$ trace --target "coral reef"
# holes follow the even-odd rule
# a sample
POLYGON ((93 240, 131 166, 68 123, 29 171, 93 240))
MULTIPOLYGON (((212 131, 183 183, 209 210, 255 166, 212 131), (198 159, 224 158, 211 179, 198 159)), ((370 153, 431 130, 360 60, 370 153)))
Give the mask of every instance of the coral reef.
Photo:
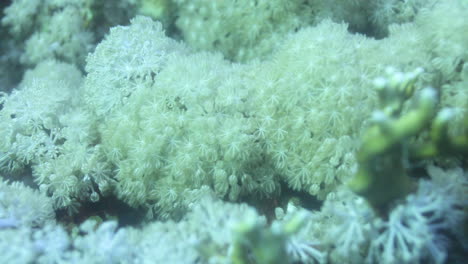
POLYGON ((0 247, 0 263, 228 263, 239 264, 266 263, 462 263, 468 249, 467 211, 468 175, 468 19, 468 4, 461 0, 320 1, 314 0, 103 0, 13 0, 0 4, 0 247))

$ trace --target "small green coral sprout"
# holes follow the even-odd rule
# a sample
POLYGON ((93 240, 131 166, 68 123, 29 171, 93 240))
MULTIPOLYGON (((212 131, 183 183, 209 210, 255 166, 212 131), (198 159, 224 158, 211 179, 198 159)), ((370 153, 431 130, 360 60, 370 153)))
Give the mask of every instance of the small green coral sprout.
POLYGON ((303 227, 308 218, 308 214, 304 211, 301 211, 286 220, 282 222, 274 222, 270 228, 266 227, 263 222, 255 221, 257 219, 247 217, 244 221, 240 221, 234 229, 235 237, 231 258, 233 264, 263 263, 268 264, 282 264, 291 263, 286 248, 287 239, 303 227))
POLYGON ((414 94, 414 84, 417 77, 423 70, 418 69, 410 73, 401 73, 389 68, 387 72, 388 77, 375 80, 375 85, 378 90, 379 98, 383 109, 373 114, 373 123, 363 135, 362 144, 357 155, 359 166, 358 172, 349 183, 350 188, 358 194, 366 198, 371 205, 379 212, 385 212, 393 201, 405 197, 412 189, 411 181, 406 172, 409 146, 408 139, 413 136, 418 135, 423 129, 429 125, 436 111, 437 97, 436 91, 432 88, 426 88, 421 91, 415 107, 402 114, 404 102, 414 94))
POLYGON ((167 29, 171 27, 175 16, 176 12, 174 4, 171 0, 141 0, 139 8, 139 13, 143 15, 148 16, 152 18, 161 22, 165 27, 167 29))

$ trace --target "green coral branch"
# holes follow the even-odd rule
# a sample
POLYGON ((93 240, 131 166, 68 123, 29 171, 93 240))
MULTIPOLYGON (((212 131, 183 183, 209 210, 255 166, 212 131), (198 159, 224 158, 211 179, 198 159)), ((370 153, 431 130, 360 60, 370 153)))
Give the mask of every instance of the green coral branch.
POLYGON ((375 84, 378 89, 380 100, 383 106, 383 111, 376 112, 373 117, 373 125, 363 134, 363 142, 357 154, 359 168, 357 174, 349 183, 350 188, 358 194, 366 198, 371 205, 378 211, 385 211, 391 202, 407 195, 412 189, 412 184, 406 172, 406 166, 408 146, 408 139, 412 136, 419 134, 430 122, 436 110, 437 97, 434 89, 428 88, 422 90, 415 108, 400 116, 404 101, 414 94, 414 84, 417 77, 422 71, 418 69, 411 73, 405 74, 390 70, 386 71, 390 78, 377 80, 375 84))
MULTIPOLYGON (((417 104, 410 110, 403 113, 404 103, 414 95, 416 78, 422 73, 421 68, 406 74, 397 72, 393 69, 388 69, 386 73, 389 77, 376 80, 374 84, 378 90, 380 101, 382 105, 382 110, 375 112, 373 116, 373 123, 362 136, 362 144, 357 154, 357 158, 359 165, 358 171, 354 178, 349 182, 349 187, 356 193, 366 198, 377 212, 385 214, 393 202, 404 197, 412 191, 413 184, 407 169, 411 162, 443 156, 456 156, 468 153, 468 134, 451 136, 448 131, 449 122, 454 116, 452 109, 445 108, 438 112, 436 108, 438 103, 437 92, 432 88, 426 88, 421 91, 417 99, 417 104), (409 139, 420 135, 426 128, 430 128, 429 133, 429 138, 421 143, 414 143, 409 139)), ((468 126, 468 118, 464 118, 464 125, 468 126)))
MULTIPOLYGON (((445 156, 468 155, 468 130, 463 134, 451 136, 449 133, 449 123, 454 117, 454 113, 452 109, 448 108, 445 108, 440 111, 434 119, 430 133, 430 141, 414 147, 411 152, 413 158, 421 159, 426 158, 433 158, 439 156, 445 156)), ((468 128, 468 116, 465 116, 463 122, 463 126, 468 128)))

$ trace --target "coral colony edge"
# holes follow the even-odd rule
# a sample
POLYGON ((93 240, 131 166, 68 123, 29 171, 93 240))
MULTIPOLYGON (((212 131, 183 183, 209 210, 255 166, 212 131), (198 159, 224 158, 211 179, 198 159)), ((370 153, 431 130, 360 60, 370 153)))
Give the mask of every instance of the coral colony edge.
POLYGON ((464 0, 4 0, 0 5, 0 263, 66 263, 297 264, 316 263, 359 264, 466 263, 468 248, 468 1, 464 0))

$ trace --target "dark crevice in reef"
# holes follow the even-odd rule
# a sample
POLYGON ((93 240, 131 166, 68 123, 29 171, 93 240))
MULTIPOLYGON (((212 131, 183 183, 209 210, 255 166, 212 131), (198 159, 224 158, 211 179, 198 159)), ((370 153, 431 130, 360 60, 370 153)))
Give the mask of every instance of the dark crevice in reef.
POLYGON ((110 220, 118 220, 118 227, 124 227, 131 226, 136 227, 140 226, 144 220, 146 211, 142 209, 136 209, 131 207, 113 196, 103 197, 97 202, 83 202, 80 207, 78 213, 70 216, 66 210, 59 210, 56 212, 58 221, 69 227, 78 226, 88 219, 98 217, 103 221, 110 220))
POLYGON ((13 0, 3 0, 5 1, 0 1, 0 6, 1 16, 3 16, 3 9, 8 6, 11 5, 12 1, 13 0))
POLYGON ((287 184, 287 183, 282 182, 281 186, 282 192, 282 199, 285 205, 290 201, 298 202, 298 204, 297 205, 310 211, 318 210, 322 207, 323 203, 324 202, 311 195, 308 192, 304 191, 297 191, 290 188, 287 184))
POLYGON ((271 197, 261 197, 254 195, 249 196, 238 202, 243 202, 253 207, 257 210, 260 215, 264 215, 268 220, 270 222, 276 219, 275 213, 275 209, 279 207, 283 209, 285 213, 289 202, 291 202, 298 207, 301 207, 310 211, 319 210, 322 206, 324 202, 304 191, 297 191, 290 188, 284 181, 280 183, 281 194, 277 196, 271 197))

